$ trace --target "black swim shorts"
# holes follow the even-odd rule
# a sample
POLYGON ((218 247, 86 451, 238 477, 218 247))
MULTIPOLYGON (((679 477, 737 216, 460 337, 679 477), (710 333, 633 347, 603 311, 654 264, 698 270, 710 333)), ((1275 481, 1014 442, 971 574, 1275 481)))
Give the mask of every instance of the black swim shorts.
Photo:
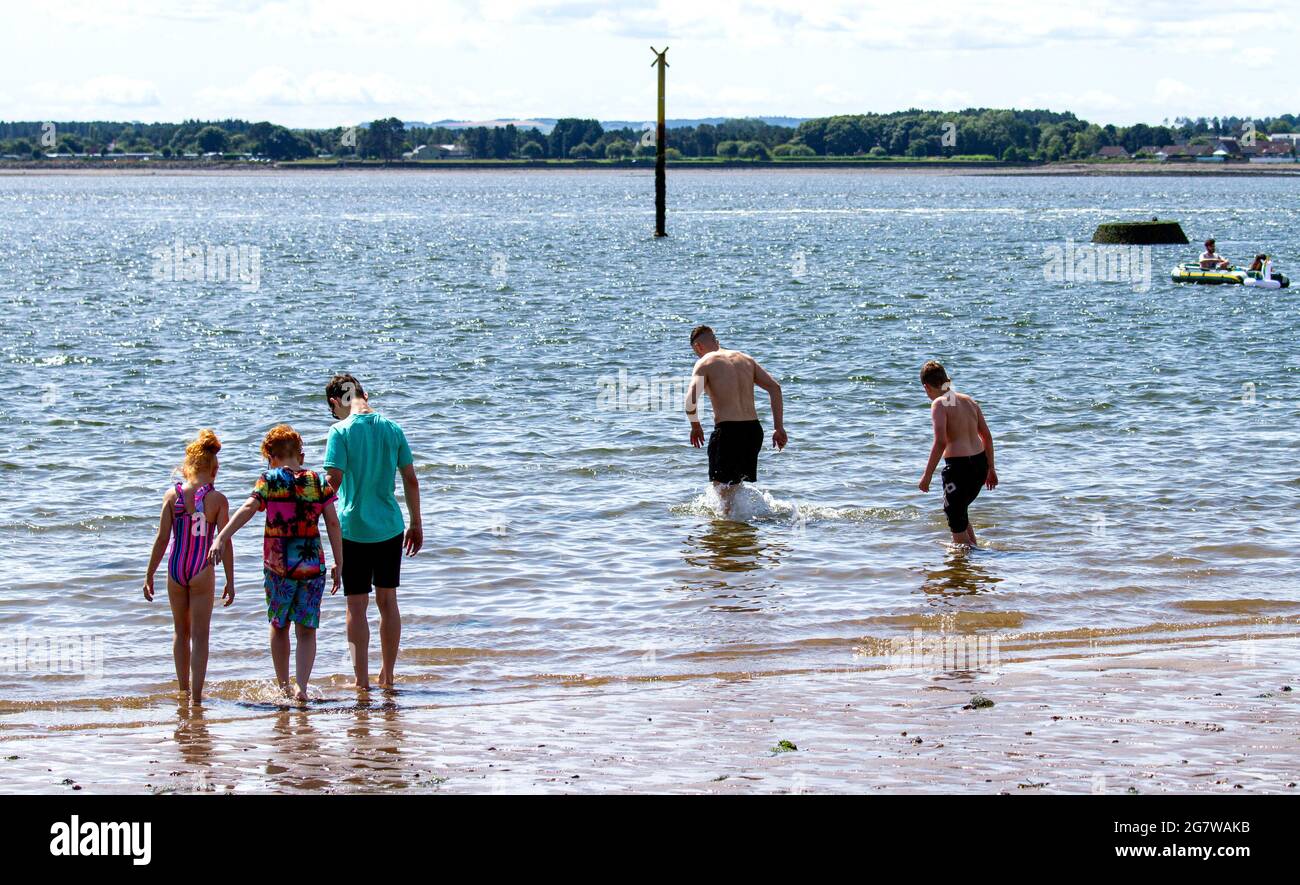
POLYGON ((758 455, 763 445, 764 433, 761 423, 757 420, 749 421, 731 421, 716 423, 708 441, 709 479, 714 482, 732 484, 743 481, 756 482, 758 455))
POLYGON ((963 534, 969 526, 968 507, 976 498, 987 479, 988 461, 985 451, 974 455, 945 458, 945 465, 940 472, 943 485, 943 508, 952 534, 963 534))
POLYGON ((387 541, 368 543, 356 542, 343 538, 343 566, 341 578, 345 595, 369 594, 372 586, 380 588, 393 589, 399 587, 404 534, 399 534, 387 541))

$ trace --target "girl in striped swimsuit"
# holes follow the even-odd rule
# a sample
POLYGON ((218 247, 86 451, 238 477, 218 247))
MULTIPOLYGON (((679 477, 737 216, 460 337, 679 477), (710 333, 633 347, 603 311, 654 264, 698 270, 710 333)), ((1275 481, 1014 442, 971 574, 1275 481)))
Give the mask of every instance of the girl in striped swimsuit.
MULTIPOLYGON (((228 499, 212 486, 220 464, 216 458, 221 445, 213 431, 204 429, 188 446, 181 470, 184 480, 165 493, 159 526, 143 588, 146 601, 153 601, 155 574, 171 540, 171 554, 168 561, 167 589, 175 630, 173 653, 180 690, 190 695, 194 704, 201 703, 207 664, 209 631, 215 586, 215 570, 208 565, 208 555, 214 536, 226 524, 229 514, 228 499)), ((224 605, 228 606, 234 601, 233 566, 228 546, 224 556, 226 584, 223 596, 224 605)))

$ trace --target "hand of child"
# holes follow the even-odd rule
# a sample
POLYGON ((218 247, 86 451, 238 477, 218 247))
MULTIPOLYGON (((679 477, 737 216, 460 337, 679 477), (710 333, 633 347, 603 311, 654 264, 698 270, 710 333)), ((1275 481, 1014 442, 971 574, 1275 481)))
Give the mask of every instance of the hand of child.
POLYGON ((144 599, 151 602, 154 597, 154 581, 155 579, 153 574, 148 574, 144 580, 143 589, 144 599))
POLYGON ((927 475, 922 477, 918 485, 919 490, 924 493, 928 493, 930 488, 931 476, 927 475))
POLYGON ((228 607, 234 602, 236 594, 233 583, 227 583, 225 586, 222 597, 223 601, 223 607, 228 607))
POLYGON ((215 567, 221 563, 222 559, 222 549, 224 545, 219 535, 213 542, 207 560, 209 566, 215 567))
POLYGON ((341 586, 340 568, 338 564, 331 567, 331 580, 332 582, 331 595, 336 595, 341 586))

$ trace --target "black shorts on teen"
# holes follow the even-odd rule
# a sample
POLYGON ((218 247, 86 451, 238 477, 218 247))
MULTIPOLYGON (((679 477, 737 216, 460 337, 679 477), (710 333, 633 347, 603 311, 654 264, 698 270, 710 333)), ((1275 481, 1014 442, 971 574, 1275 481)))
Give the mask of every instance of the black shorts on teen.
POLYGON ((732 484, 744 481, 757 482, 758 456, 763 444, 764 432, 759 420, 719 422, 715 426, 708 441, 709 479, 714 482, 732 484))
POLYGON ((985 451, 975 455, 945 458, 945 465, 940 472, 943 485, 943 508, 952 534, 963 534, 969 526, 968 508, 978 495, 987 478, 988 472, 988 460, 985 451))
POLYGON ((344 538, 342 543, 343 557, 342 582, 345 596, 368 594, 373 587, 393 589, 399 587, 404 534, 399 534, 386 541, 371 543, 354 542, 344 538))

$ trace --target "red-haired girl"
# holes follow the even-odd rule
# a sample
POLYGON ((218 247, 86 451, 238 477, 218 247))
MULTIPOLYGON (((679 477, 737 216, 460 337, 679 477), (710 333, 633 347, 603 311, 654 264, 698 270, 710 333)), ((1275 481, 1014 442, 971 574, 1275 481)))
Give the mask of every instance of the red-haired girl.
MULTIPOLYGON (((220 465, 216 456, 222 445, 212 430, 204 429, 188 446, 180 469, 183 479, 165 493, 158 528, 143 588, 145 600, 153 601, 155 574, 171 540, 171 554, 168 561, 167 590, 175 628, 173 654, 180 690, 189 694, 194 704, 201 704, 208 659, 209 628, 214 601, 215 573, 209 560, 214 534, 227 524, 229 512, 227 498, 212 486, 220 465)), ((234 601, 233 558, 227 547, 223 602, 226 607, 234 601)))

